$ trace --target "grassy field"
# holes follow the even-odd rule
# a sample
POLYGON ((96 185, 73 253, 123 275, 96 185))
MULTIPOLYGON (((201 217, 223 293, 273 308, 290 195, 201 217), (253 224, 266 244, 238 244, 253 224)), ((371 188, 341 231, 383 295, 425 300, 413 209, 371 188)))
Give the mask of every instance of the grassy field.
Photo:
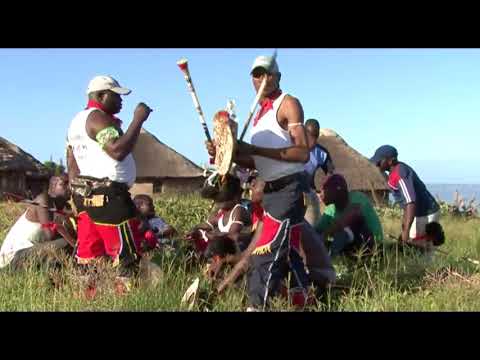
MULTIPOLYGON (((441 219, 448 239, 441 249, 448 252, 449 256, 438 253, 429 261, 415 254, 400 252, 394 247, 386 251, 382 258, 377 258, 364 265, 353 266, 340 258, 335 264, 339 277, 336 287, 330 290, 323 301, 309 310, 326 311, 480 311, 480 268, 460 259, 463 255, 476 259, 480 258, 480 219, 469 220, 445 216, 441 219)), ((181 297, 194 278, 200 275, 201 270, 198 265, 189 266, 187 260, 188 252, 182 248, 178 251, 157 254, 153 259, 161 268, 164 274, 162 281, 154 286, 136 286, 127 295, 117 296, 107 287, 93 300, 87 300, 78 294, 82 286, 74 275, 74 264, 66 259, 66 267, 60 272, 32 268, 20 273, 13 273, 8 270, 0 271, 0 311, 185 311, 180 304, 181 297), (51 277, 63 279, 63 285, 59 287, 52 286, 51 277)), ((195 196, 182 197, 165 197, 156 200, 157 212, 183 234, 195 224, 203 220, 209 211, 210 203, 195 196)), ((216 298, 209 296, 209 284, 202 279, 203 294, 193 310, 198 311, 243 311, 245 307, 245 281, 216 298)), ((26 207, 16 204, 0 203, 0 242, 2 242, 9 228, 26 207)), ((385 233, 397 234, 400 222, 398 211, 383 211, 381 217, 385 233)), ((292 310, 285 301, 276 300, 271 308, 276 311, 292 310)))

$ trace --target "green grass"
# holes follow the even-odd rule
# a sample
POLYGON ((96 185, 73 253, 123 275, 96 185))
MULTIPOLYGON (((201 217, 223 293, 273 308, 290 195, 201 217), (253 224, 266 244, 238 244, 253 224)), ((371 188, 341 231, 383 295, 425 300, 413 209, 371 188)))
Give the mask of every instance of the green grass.
MULTIPOLYGON (((437 253, 430 262, 412 252, 404 253, 393 247, 386 251, 383 258, 377 258, 362 265, 348 263, 342 259, 336 260, 335 265, 339 273, 338 286, 330 290, 321 304, 309 310, 327 311, 480 311, 480 275, 476 266, 460 260, 462 256, 480 259, 480 219, 469 220, 444 216, 442 220, 447 239, 441 249, 448 252, 449 256, 437 253)), ((237 287, 228 289, 223 295, 214 297, 207 282, 201 276, 200 265, 191 265, 187 260, 189 254, 183 246, 178 252, 156 254, 152 260, 161 266, 164 276, 156 286, 136 286, 126 296, 116 296, 111 288, 105 287, 93 301, 76 295, 83 287, 74 275, 75 267, 72 260, 65 260, 66 266, 59 274, 51 270, 30 268, 23 272, 13 273, 8 270, 0 271, 0 311, 185 311, 189 309, 180 306, 180 300, 186 289, 197 276, 201 277, 202 294, 193 311, 244 311, 246 302, 245 279, 237 287), (64 280, 60 289, 52 286, 50 279, 53 275, 64 280)), ((183 234, 195 224, 206 219, 211 203, 193 195, 184 197, 163 197, 156 199, 157 212, 183 234)), ((0 203, 0 242, 4 239, 9 228, 26 207, 16 204, 0 203)), ((399 212, 383 210, 381 217, 385 233, 397 234, 400 224, 399 212)), ((272 309, 278 311, 292 310, 284 300, 275 300, 272 309)))

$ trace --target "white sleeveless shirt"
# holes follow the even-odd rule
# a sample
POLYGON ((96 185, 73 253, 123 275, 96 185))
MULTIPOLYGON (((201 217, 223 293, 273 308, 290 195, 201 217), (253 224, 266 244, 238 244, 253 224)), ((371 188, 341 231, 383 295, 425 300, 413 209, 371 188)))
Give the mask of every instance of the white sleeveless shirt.
MULTIPOLYGON (((280 106, 287 94, 283 93, 273 102, 273 108, 263 115, 253 127, 251 131, 251 144, 259 147, 270 148, 286 148, 294 145, 289 132, 283 129, 277 121, 277 114, 280 106)), ((259 172, 259 176, 265 181, 272 181, 304 170, 304 164, 300 162, 290 162, 282 161, 255 155, 254 158, 256 168, 259 172)))
POLYGON ((224 214, 221 215, 218 220, 218 228, 220 232, 224 233, 228 233, 230 230, 231 226, 235 223, 243 224, 242 222, 233 220, 233 215, 237 207, 242 207, 241 203, 234 206, 234 207, 230 212, 228 222, 226 225, 223 224, 224 214))
POLYGON ((112 158, 102 149, 98 143, 90 138, 86 130, 86 122, 89 115, 92 111, 97 110, 96 108, 91 108, 82 111, 77 114, 72 121, 68 130, 67 138, 68 144, 72 146, 75 159, 80 170, 80 175, 98 178, 108 178, 113 181, 129 184, 127 186, 132 186, 136 178, 136 168, 135 161, 131 153, 126 156, 122 161, 118 161, 112 158))
POLYGON ((30 221, 26 217, 26 210, 8 232, 0 250, 0 268, 7 266, 13 259, 16 253, 21 250, 32 247, 43 240, 45 240, 45 236, 40 223, 30 221))

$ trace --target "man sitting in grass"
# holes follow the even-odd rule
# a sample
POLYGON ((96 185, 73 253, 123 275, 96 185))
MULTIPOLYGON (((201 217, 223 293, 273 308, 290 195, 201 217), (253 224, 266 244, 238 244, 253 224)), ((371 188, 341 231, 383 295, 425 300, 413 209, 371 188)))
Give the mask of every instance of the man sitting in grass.
POLYGON ((52 211, 53 208, 59 211, 64 210, 67 204, 68 195, 67 179, 62 176, 55 176, 50 178, 48 189, 37 196, 34 201, 40 205, 30 205, 8 232, 0 250, 0 269, 9 266, 14 270, 18 270, 22 268, 26 265, 27 260, 35 260, 46 259, 47 249, 49 248, 55 251, 61 248, 65 248, 69 243, 73 248, 76 242, 71 233, 66 229, 70 227, 64 222, 69 221, 66 217, 52 211))
POLYGON ((247 209, 242 203, 241 199, 243 190, 241 186, 239 177, 227 175, 225 181, 217 186, 216 189, 211 187, 205 188, 202 192, 202 197, 213 199, 218 210, 205 222, 197 225, 186 235, 186 239, 193 242, 198 255, 203 258, 211 259, 214 263, 219 262, 214 266, 217 270, 227 258, 239 253, 246 249, 251 239, 249 235, 245 232, 250 224, 250 215, 247 209))
POLYGON ((376 244, 383 242, 383 232, 381 224, 377 214, 367 196, 360 192, 354 191, 349 191, 346 181, 342 175, 338 174, 327 176, 321 184, 316 178, 316 188, 319 189, 321 199, 326 206, 323 214, 319 221, 315 224, 315 230, 324 236, 324 240, 333 239, 330 246, 330 254, 332 258, 341 254, 353 255, 360 250, 364 250, 366 255, 374 250, 376 244))
POLYGON ((406 164, 397 160, 398 152, 393 146, 385 145, 378 148, 371 160, 382 172, 389 171, 388 185, 396 201, 400 203, 401 207, 404 209, 403 216, 401 236, 399 240, 404 244, 412 245, 421 249, 430 250, 436 245, 443 243, 443 231, 440 224, 438 223, 440 215, 440 208, 437 202, 412 168, 406 164))
MULTIPOLYGON (((167 223, 161 217, 156 216, 154 203, 152 198, 145 194, 140 194, 135 196, 133 200, 137 209, 138 215, 141 222, 139 229, 144 235, 145 244, 147 249, 152 249, 160 245, 173 245, 172 237, 178 233, 172 226, 167 223)), ((137 247, 141 249, 144 244, 137 244, 137 247)))

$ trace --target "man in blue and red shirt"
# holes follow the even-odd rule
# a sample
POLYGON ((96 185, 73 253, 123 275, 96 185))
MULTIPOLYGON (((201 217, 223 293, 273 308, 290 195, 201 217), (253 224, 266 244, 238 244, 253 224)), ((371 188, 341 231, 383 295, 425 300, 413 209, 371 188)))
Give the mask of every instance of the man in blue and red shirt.
POLYGON ((305 123, 305 128, 309 150, 309 161, 304 166, 307 185, 307 190, 305 193, 305 201, 307 206, 306 210, 305 219, 310 225, 314 226, 321 216, 320 204, 315 187, 314 180, 317 170, 321 169, 325 175, 333 174, 334 168, 332 159, 327 149, 317 143, 319 137, 320 129, 319 122, 315 119, 308 119, 305 123))
POLYGON ((388 184, 396 202, 399 202, 404 211, 403 217, 401 241, 407 243, 421 247, 431 247, 432 243, 431 239, 426 235, 426 228, 429 223, 438 222, 440 215, 440 209, 437 202, 412 168, 406 164, 397 160, 398 154, 397 150, 392 146, 388 145, 384 145, 377 149, 371 160, 382 172, 389 171, 388 184))

